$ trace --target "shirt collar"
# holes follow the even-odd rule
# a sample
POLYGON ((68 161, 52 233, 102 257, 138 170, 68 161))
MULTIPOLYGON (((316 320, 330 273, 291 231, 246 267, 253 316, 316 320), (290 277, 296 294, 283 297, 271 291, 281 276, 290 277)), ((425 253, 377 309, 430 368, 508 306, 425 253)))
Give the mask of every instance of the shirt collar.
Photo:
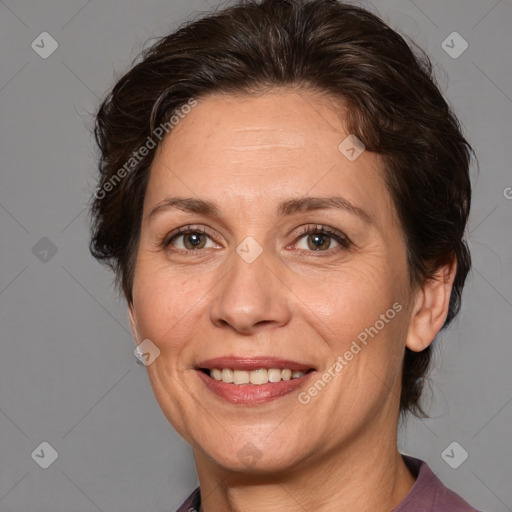
MULTIPOLYGON (((404 461, 416 480, 410 491, 407 495, 395 508, 392 512, 478 512, 473 508, 452 491, 446 488, 425 462, 419 459, 405 455, 401 455, 404 461)), ((198 486, 190 495, 176 512, 199 512, 201 501, 200 490, 198 486)))

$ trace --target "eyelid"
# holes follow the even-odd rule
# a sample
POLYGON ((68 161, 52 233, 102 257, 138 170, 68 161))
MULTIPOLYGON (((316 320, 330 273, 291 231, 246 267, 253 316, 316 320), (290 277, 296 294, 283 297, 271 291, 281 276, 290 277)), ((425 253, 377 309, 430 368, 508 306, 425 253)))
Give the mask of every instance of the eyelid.
POLYGON ((164 248, 170 245, 171 241, 175 238, 181 235, 192 233, 201 233, 207 236, 215 242, 213 235, 209 231, 209 227, 202 225, 187 225, 178 228, 174 230, 169 234, 163 237, 161 244, 164 248))
POLYGON ((307 253, 323 253, 326 255, 331 255, 342 250, 348 250, 353 244, 349 237, 339 230, 320 224, 310 224, 300 228, 299 232, 296 234, 292 245, 295 245, 303 237, 310 234, 324 234, 334 239, 341 247, 325 250, 327 251, 318 251, 298 249, 307 253))
POLYGON ((314 233, 327 234, 332 236, 337 237, 349 243, 350 241, 348 237, 341 231, 322 224, 309 224, 300 228, 299 227, 299 232, 295 235, 298 239, 307 234, 314 233))
MULTIPOLYGON (((342 232, 334 228, 320 224, 310 224, 301 227, 295 234, 291 245, 295 245, 300 239, 309 234, 325 234, 333 238, 341 246, 333 249, 329 249, 325 251, 319 251, 300 249, 297 250, 309 253, 324 253, 328 255, 339 251, 348 249, 353 245, 350 239, 342 232)), ((185 225, 174 230, 163 238, 160 244, 161 248, 166 249, 170 246, 173 239, 186 234, 195 233, 200 233, 205 235, 215 243, 217 243, 214 236, 209 231, 209 227, 202 225, 185 225)), ((178 249, 174 248, 169 250, 173 252, 184 254, 196 253, 200 254, 204 249, 190 250, 178 249)))

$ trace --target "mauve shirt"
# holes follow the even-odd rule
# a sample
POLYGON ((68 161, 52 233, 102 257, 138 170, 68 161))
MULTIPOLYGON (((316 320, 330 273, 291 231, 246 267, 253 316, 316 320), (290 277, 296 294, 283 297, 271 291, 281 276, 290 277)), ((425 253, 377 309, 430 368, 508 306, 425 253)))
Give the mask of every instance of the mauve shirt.
MULTIPOLYGON (((416 480, 411 490, 398 506, 394 508, 392 512, 479 512, 458 495, 443 485, 425 462, 409 456, 402 455, 405 462, 411 471, 416 480)), ((176 512, 199 512, 201 501, 199 486, 193 492, 185 501, 176 512)))

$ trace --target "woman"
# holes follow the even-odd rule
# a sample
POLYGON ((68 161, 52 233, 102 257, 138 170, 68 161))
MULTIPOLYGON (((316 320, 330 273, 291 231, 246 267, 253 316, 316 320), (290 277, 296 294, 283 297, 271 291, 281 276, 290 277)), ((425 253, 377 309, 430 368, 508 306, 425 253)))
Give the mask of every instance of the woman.
POLYGON ((376 17, 363 9, 330 0, 242 2, 180 28, 145 51, 142 60, 120 79, 97 113, 96 137, 101 151, 99 186, 92 205, 93 227, 91 250, 96 257, 111 264, 127 300, 132 330, 158 403, 171 424, 193 448, 200 485, 179 510, 224 511, 281 510, 358 511, 475 511, 465 501, 443 486, 423 461, 401 455, 396 445, 399 414, 421 413, 420 396, 434 338, 456 316, 471 260, 463 236, 469 212, 471 190, 468 171, 471 149, 432 78, 428 57, 414 55, 402 38, 376 17))

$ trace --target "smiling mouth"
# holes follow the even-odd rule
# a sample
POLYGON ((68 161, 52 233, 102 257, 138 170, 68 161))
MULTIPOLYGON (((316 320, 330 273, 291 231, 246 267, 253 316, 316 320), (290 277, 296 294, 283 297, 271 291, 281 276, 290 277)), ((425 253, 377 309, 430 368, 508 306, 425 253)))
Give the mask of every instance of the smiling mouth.
POLYGON ((315 370, 313 368, 304 371, 294 370, 287 368, 260 368, 253 370, 239 370, 228 368, 200 368, 198 369, 216 381, 222 381, 223 383, 237 385, 252 385, 257 386, 284 381, 288 381, 298 379, 315 370))

